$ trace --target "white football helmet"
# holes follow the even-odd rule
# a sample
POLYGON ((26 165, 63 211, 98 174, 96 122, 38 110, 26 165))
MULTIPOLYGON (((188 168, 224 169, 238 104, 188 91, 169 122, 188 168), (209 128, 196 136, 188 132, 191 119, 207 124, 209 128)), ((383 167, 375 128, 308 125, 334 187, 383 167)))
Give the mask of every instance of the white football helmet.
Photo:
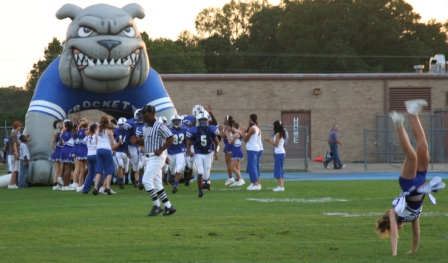
POLYGON ((205 112, 201 112, 197 114, 196 119, 197 126, 204 127, 208 126, 208 117, 209 117, 207 113, 205 112))
POLYGON ((158 119, 158 121, 165 125, 167 124, 167 118, 164 116, 160 116, 158 119))
POLYGON ((205 111, 204 107, 200 105, 196 105, 193 107, 192 114, 195 118, 196 117, 198 113, 203 112, 205 111))
POLYGON ((143 121, 143 116, 141 112, 141 109, 137 109, 134 113, 134 118, 135 122, 140 123, 144 122, 143 121))
POLYGON ((180 116, 176 114, 174 115, 170 118, 171 126, 175 128, 179 128, 181 126, 183 118, 180 116))
POLYGON ((119 118, 117 123, 118 125, 123 124, 125 124, 127 120, 126 118, 122 117, 120 118, 119 118))
POLYGON ((125 128, 125 124, 127 120, 126 118, 122 117, 120 119, 119 117, 117 124, 120 129, 124 129, 125 128))

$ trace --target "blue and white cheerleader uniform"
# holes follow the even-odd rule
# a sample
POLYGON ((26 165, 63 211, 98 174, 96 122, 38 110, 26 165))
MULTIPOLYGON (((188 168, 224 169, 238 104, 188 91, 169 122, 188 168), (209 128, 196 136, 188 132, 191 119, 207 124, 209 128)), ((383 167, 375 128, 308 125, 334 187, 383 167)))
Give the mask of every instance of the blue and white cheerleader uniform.
MULTIPOLYGON (((242 160, 244 159, 244 155, 242 149, 242 145, 241 134, 240 137, 234 140, 232 144, 231 159, 232 160, 242 160)), ((232 136, 234 136, 232 132, 231 131, 232 136)))
POLYGON ((56 143, 55 148, 52 154, 49 159, 54 162, 60 162, 61 151, 63 146, 59 144, 60 139, 61 137, 61 133, 59 132, 56 134, 55 145, 56 143))
POLYGON ((74 160, 71 154, 72 150, 73 150, 74 142, 72 134, 72 131, 64 131, 61 137, 63 144, 61 152, 60 162, 63 163, 74 163, 74 160))
POLYGON ((76 152, 76 158, 79 160, 87 160, 88 153, 87 142, 86 129, 79 129, 77 139, 78 137, 78 149, 76 152))

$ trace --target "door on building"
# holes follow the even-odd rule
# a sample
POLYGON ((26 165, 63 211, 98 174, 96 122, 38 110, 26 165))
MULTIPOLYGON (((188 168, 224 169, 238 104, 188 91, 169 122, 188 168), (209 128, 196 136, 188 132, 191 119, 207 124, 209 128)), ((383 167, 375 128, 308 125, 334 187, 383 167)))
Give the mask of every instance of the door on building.
POLYGON ((311 147, 308 142, 311 141, 309 137, 311 133, 310 126, 310 112, 306 111, 282 112, 281 119, 284 127, 288 130, 289 135, 289 139, 287 145, 285 146, 286 156, 289 159, 310 158, 311 147))

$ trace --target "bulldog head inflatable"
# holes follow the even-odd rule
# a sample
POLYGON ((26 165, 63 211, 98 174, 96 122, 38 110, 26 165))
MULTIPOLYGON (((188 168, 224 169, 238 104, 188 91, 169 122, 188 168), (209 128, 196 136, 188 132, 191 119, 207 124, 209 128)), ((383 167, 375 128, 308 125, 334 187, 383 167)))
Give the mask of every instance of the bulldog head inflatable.
POLYGON ((128 87, 134 87, 142 84, 147 80, 149 69, 149 63, 145 45, 134 22, 134 18, 144 19, 145 13, 141 6, 137 4, 129 4, 120 9, 115 7, 104 4, 93 5, 84 9, 72 4, 66 4, 55 14, 58 19, 70 18, 72 21, 67 30, 66 41, 59 65, 60 78, 66 86, 73 88, 84 88, 92 92, 105 93, 118 91, 128 87))

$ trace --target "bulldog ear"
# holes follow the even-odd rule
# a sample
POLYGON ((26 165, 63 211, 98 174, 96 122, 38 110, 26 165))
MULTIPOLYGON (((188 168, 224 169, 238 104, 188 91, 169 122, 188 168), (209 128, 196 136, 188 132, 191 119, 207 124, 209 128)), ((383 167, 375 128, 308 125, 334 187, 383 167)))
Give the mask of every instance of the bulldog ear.
POLYGON ((143 8, 138 4, 134 3, 132 3, 122 7, 122 11, 123 10, 126 12, 133 18, 138 17, 136 18, 143 19, 145 16, 145 12, 143 8))
POLYGON ((56 17, 60 20, 64 19, 68 17, 72 20, 76 17, 76 15, 83 9, 73 4, 64 4, 56 13, 56 17))

